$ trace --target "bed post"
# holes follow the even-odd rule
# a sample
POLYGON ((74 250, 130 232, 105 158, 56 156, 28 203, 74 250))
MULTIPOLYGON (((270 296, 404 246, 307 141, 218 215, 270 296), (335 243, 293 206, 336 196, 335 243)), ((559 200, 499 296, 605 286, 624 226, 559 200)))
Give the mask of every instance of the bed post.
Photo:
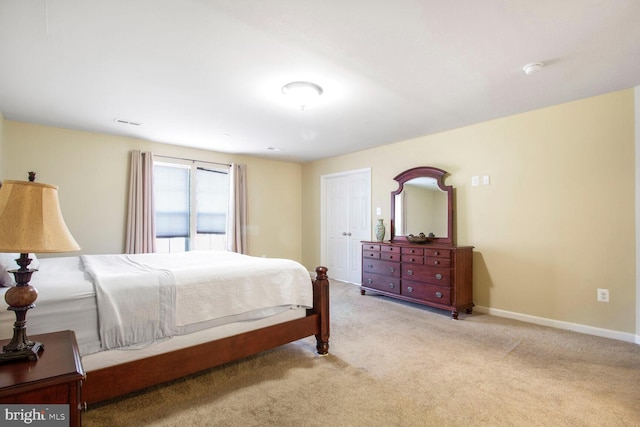
POLYGON ((319 315, 319 332, 315 335, 317 343, 317 352, 322 355, 328 354, 329 346, 330 327, 329 304, 329 283, 327 275, 328 268, 322 266, 316 267, 316 277, 313 281, 313 292, 314 296, 313 307, 313 311, 319 315))

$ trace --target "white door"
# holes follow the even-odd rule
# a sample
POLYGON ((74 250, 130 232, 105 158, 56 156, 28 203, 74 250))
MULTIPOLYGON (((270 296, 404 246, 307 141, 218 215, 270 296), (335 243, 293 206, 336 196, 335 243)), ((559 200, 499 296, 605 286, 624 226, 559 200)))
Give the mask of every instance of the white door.
POLYGON ((323 232, 325 260, 329 271, 329 276, 335 279, 355 283, 361 283, 361 240, 371 240, 370 177, 369 169, 322 177, 325 189, 323 199, 324 228, 323 232))

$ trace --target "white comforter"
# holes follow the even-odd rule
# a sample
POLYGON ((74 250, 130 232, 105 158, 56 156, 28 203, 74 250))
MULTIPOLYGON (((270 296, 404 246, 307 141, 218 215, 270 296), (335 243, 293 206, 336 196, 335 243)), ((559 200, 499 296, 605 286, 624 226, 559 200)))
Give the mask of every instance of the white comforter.
POLYGON ((193 251, 178 254, 94 255, 81 256, 85 267, 93 278, 96 290, 100 336, 103 349, 107 349, 148 343, 156 340, 203 329, 231 321, 248 320, 279 313, 290 308, 311 308, 313 303, 312 287, 309 274, 303 266, 291 260, 252 257, 231 252, 203 252, 193 251))

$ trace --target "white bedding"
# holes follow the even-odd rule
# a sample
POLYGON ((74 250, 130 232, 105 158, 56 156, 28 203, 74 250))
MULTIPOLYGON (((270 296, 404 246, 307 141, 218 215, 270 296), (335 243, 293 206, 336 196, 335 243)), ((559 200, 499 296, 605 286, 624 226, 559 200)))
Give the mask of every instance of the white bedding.
MULTIPOLYGON (((33 274, 30 282, 38 291, 38 298, 35 303, 36 307, 27 312, 27 332, 29 336, 63 330, 74 330, 81 354, 90 354, 100 351, 100 343, 95 292, 91 278, 85 271, 79 256, 71 257, 39 258, 38 271, 33 274)), ((9 288, 0 288, 0 338, 5 339, 12 337, 15 313, 6 309, 7 305, 4 299, 4 293, 9 288)))
POLYGON ((137 261, 130 255, 82 255, 81 259, 87 272, 92 276, 94 282, 98 312, 99 332, 103 350, 136 345, 146 345, 160 339, 171 337, 175 332, 176 307, 175 303, 176 283, 170 268, 154 268, 137 261))
MULTIPOLYGON (((133 264, 133 278, 139 281, 138 273, 143 269, 165 272, 164 278, 171 276, 170 286, 175 286, 175 323, 171 335, 187 334, 220 325, 274 316, 287 310, 298 309, 302 313, 313 304, 312 288, 309 274, 303 266, 291 260, 259 258, 227 252, 189 252, 181 254, 150 254, 121 256, 127 261, 116 263, 121 267, 127 264, 133 264)), ((39 271, 34 274, 31 283, 40 291, 36 309, 28 311, 27 328, 30 335, 65 329, 70 329, 76 332, 81 354, 86 355, 105 349, 98 330, 99 309, 96 303, 96 294, 92 276, 85 270, 81 257, 41 258, 39 271)), ((0 309, 0 338, 10 338, 15 314, 0 309)), ((106 286, 112 286, 118 279, 127 281, 126 276, 122 269, 117 275, 114 270, 106 281, 106 286)), ((124 291, 125 305, 138 306, 130 296, 132 291, 124 291)))

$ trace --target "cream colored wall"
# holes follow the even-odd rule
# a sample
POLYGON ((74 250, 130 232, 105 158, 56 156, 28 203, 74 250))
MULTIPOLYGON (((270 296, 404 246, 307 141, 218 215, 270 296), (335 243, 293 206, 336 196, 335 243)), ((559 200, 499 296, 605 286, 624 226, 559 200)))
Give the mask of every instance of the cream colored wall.
POLYGON ((445 182, 456 187, 457 219, 457 244, 474 246, 474 298, 476 305, 516 313, 629 333, 635 332, 634 98, 632 89, 496 120, 364 151, 305 164, 303 168, 303 263, 312 264, 320 258, 320 177, 325 174, 370 167, 372 175, 372 217, 376 218, 375 207, 381 207, 387 224, 390 210, 390 191, 397 189, 393 177, 404 170, 418 166, 435 166, 451 173, 445 182), (490 175, 491 185, 471 187, 473 175, 490 175), (596 288, 609 288, 610 303, 596 302, 596 288))
POLYGON ((5 160, 4 151, 4 118, 2 113, 0 111, 0 183, 4 178, 4 162, 5 164, 4 158, 5 160))
POLYGON ((207 161, 227 163, 235 162, 247 164, 248 204, 248 251, 250 255, 288 258, 301 261, 301 165, 294 163, 272 161, 253 157, 218 153, 150 142, 131 138, 118 137, 23 123, 5 120, 5 168, 3 176, 7 179, 27 180, 27 171, 37 171, 37 181, 58 185, 61 208, 69 229, 82 247, 82 253, 122 253, 124 248, 128 186, 129 150, 138 149, 162 155, 175 156, 207 161))
POLYGON ((640 345, 640 85, 634 88, 635 104, 635 146, 636 150, 635 155, 636 177, 635 185, 636 219, 636 299, 636 331, 635 342, 640 345))

